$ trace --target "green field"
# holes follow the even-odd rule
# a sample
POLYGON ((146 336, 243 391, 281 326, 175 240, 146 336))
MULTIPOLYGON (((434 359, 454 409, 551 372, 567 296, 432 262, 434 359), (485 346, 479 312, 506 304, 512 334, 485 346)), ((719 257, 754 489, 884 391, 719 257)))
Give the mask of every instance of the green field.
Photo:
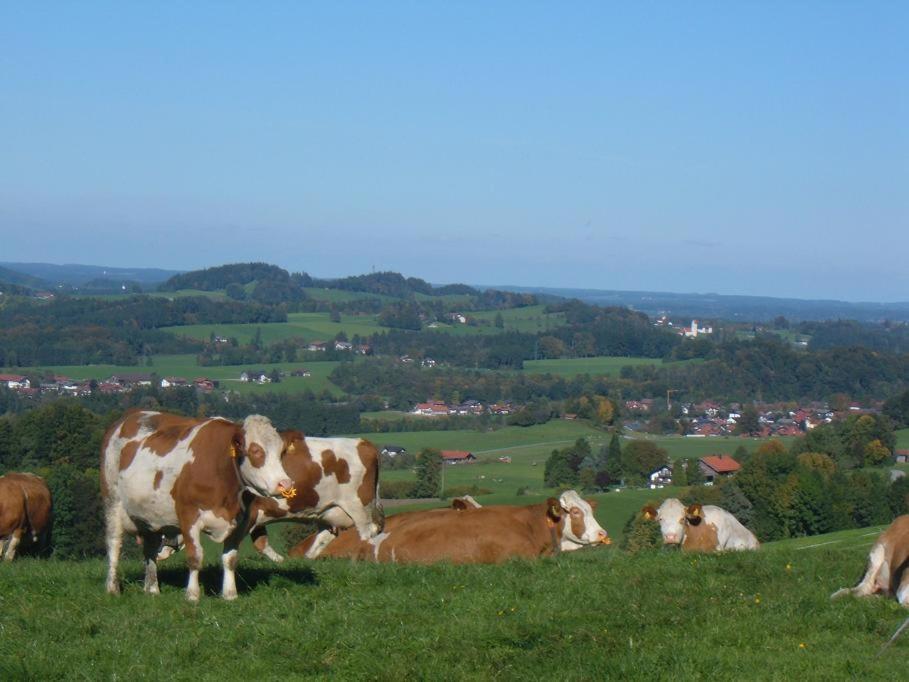
POLYGON ((584 374, 597 375, 619 376, 621 369, 627 366, 676 366, 693 361, 681 361, 673 363, 664 363, 660 358, 650 358, 615 356, 603 356, 598 357, 563 359, 533 360, 524 362, 524 373, 549 374, 567 377, 571 377, 584 374))
POLYGON ((766 545, 760 551, 696 556, 663 549, 630 556, 614 547, 590 549, 534 561, 515 561, 499 566, 412 566, 293 560, 277 566, 258 558, 242 558, 238 570, 239 601, 226 603, 215 597, 220 580, 217 556, 208 553, 202 582, 207 594, 197 606, 183 601, 186 573, 179 554, 161 567, 162 595, 152 598, 141 593, 141 565, 126 560, 124 595, 114 598, 103 593, 104 563, 100 560, 69 562, 27 559, 0 566, 3 607, 0 611, 0 675, 4 679, 310 679, 575 680, 618 679, 901 680, 909 645, 905 635, 879 658, 874 657, 907 613, 888 598, 829 600, 832 591, 855 582, 874 534, 871 529, 766 545))
POLYGON ((339 363, 334 361, 283 363, 258 363, 251 366, 198 366, 195 355, 161 355, 153 357, 153 366, 83 365, 27 368, 31 371, 46 371, 67 376, 75 380, 93 379, 104 380, 117 373, 135 374, 140 373, 156 373, 160 378, 172 376, 184 378, 191 381, 199 376, 220 381, 222 390, 234 390, 241 393, 252 393, 271 392, 290 393, 310 390, 316 393, 327 390, 336 395, 343 395, 342 390, 330 382, 328 376, 339 363), (239 381, 240 373, 246 369, 262 369, 269 373, 274 369, 289 371, 302 367, 311 371, 311 377, 284 377, 280 383, 260 385, 239 381))
MULTIPOLYGON (((649 440, 668 451, 671 460, 690 458, 700 458, 708 455, 725 454, 731 456, 738 447, 743 446, 750 452, 769 440, 778 440, 788 448, 796 438, 784 437, 771 439, 747 438, 734 436, 714 437, 651 436, 644 434, 634 434, 633 439, 649 440)), ((627 438, 623 440, 623 445, 628 442, 627 438)))
POLYGON ((895 431, 896 435, 897 441, 896 447, 902 449, 909 449, 909 429, 902 429, 895 431))
POLYGON ((234 337, 242 344, 250 342, 259 331, 263 342, 267 344, 292 338, 302 338, 308 342, 329 340, 335 338, 339 332, 343 331, 350 337, 356 334, 367 336, 387 329, 377 324, 375 315, 341 315, 341 322, 331 322, 329 313, 289 313, 288 322, 257 324, 207 324, 165 327, 161 329, 179 336, 184 336, 200 340, 208 340, 212 334, 228 338, 234 337))

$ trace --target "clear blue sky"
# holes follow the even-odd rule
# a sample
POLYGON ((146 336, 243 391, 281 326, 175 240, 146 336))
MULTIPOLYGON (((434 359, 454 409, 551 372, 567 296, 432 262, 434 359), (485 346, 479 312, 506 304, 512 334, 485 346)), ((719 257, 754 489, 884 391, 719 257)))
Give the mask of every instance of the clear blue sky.
POLYGON ((339 276, 389 268, 432 281, 772 295, 892 301, 909 297, 909 2, 830 2, 561 3, 520 2, 370 3, 3 3, 0 7, 0 260, 189 268, 261 259, 318 276, 339 276))

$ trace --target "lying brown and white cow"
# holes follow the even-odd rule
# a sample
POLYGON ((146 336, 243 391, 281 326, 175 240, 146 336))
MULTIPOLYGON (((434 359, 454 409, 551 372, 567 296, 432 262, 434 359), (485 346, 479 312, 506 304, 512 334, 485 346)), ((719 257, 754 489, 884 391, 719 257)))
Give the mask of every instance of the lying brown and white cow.
POLYGON ((34 474, 11 472, 0 477, 0 555, 6 540, 5 560, 9 561, 13 560, 20 542, 24 536, 31 539, 33 543, 40 545, 49 531, 52 512, 51 492, 42 478, 34 474))
POLYGON ((285 443, 283 466, 293 480, 296 492, 294 496, 279 500, 249 494, 247 498, 250 508, 250 532, 256 549, 274 561, 283 561, 283 557, 269 545, 266 525, 276 521, 299 520, 314 520, 330 530, 322 539, 323 543, 331 542, 339 530, 354 527, 360 539, 365 540, 373 537, 384 528, 384 515, 379 496, 379 454, 374 445, 367 440, 352 438, 323 438, 305 437, 300 431, 283 431, 281 435, 285 443))
MULTIPOLYGON (((289 555, 295 557, 303 557, 311 559, 323 556, 363 559, 371 557, 375 548, 375 542, 363 542, 356 533, 350 531, 339 534, 337 529, 329 528, 308 536, 289 551, 289 555), (337 543, 332 545, 326 553, 326 549, 330 543, 337 543)), ((423 516, 449 510, 463 511, 469 509, 477 509, 483 506, 472 497, 466 495, 453 499, 450 506, 434 509, 400 513, 385 519, 384 535, 388 535, 403 524, 411 522, 415 519, 423 516)))
POLYGON ((109 564, 107 591, 114 594, 120 591, 117 573, 123 532, 142 537, 146 568, 145 591, 154 594, 159 593, 156 560, 162 537, 182 536, 186 546, 189 575, 186 597, 195 602, 200 596, 198 576, 203 557, 201 534, 206 533, 216 541, 224 543, 222 596, 226 599, 236 599, 235 569, 237 561, 237 548, 245 533, 246 511, 241 502, 241 494, 247 486, 262 495, 293 495, 293 484, 280 463, 285 444, 266 416, 252 415, 239 424, 220 418, 194 419, 153 411, 131 411, 107 430, 102 447, 101 481, 106 513, 106 535, 109 564))
POLYGON ((841 588, 830 597, 835 598, 848 594, 859 596, 867 596, 877 593, 894 594, 901 605, 909 607, 909 515, 900 515, 891 524, 876 540, 869 553, 867 568, 860 582, 854 588, 841 588))
POLYGON ((644 508, 642 512, 645 518, 659 522, 664 543, 680 545, 683 551, 698 551, 705 552, 756 549, 760 546, 756 537, 729 512, 719 507, 712 505, 693 504, 687 507, 677 498, 669 498, 664 501, 657 510, 650 506, 644 508))
MULTIPOLYGON (((500 563, 512 558, 532 558, 578 549, 586 545, 609 544, 608 534, 595 520, 591 505, 574 491, 565 491, 559 499, 551 498, 544 503, 527 506, 491 506, 476 508, 434 510, 401 514, 389 518, 384 532, 369 541, 363 541, 350 531, 342 532, 335 541, 320 550, 316 557, 344 557, 369 561, 426 564, 445 561, 457 564, 500 563)), ((311 549, 318 541, 318 534, 307 538, 291 550, 291 556, 313 556, 311 549)))

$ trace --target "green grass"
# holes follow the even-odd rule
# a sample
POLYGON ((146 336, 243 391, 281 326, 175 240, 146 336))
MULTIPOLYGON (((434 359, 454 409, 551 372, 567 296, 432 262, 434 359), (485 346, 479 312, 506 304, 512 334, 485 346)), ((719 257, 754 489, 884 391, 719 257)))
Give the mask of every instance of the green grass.
POLYGON ((899 640, 878 660, 874 656, 907 615, 891 598, 829 600, 832 591, 853 583, 863 568, 867 547, 841 543, 802 549, 801 541, 766 545, 761 551, 694 556, 666 550, 627 555, 614 547, 592 549, 534 561, 516 561, 500 566, 412 566, 292 560, 278 567, 259 559, 242 558, 239 569, 240 600, 228 604, 210 595, 219 588, 218 558, 209 552, 203 582, 209 593, 195 607, 182 599, 186 573, 179 555, 163 565, 160 597, 141 594, 141 567, 137 561, 124 562, 126 585, 121 598, 103 593, 104 565, 100 560, 77 562, 24 560, 0 566, 3 587, 0 614, 0 675, 4 679, 294 679, 554 679, 558 680, 635 679, 900 680, 909 648, 909 636, 899 640))
POLYGON ((175 335, 208 341, 212 334, 228 338, 234 337, 242 344, 248 343, 260 332, 262 342, 268 344, 293 338, 302 338, 308 342, 325 341, 335 338, 341 330, 351 337, 355 334, 367 336, 387 329, 378 325, 375 315, 341 315, 341 322, 331 322, 329 313, 289 313, 288 322, 256 324, 207 324, 165 327, 160 328, 175 335))
POLYGON ((29 368, 29 371, 46 371, 67 376, 75 380, 93 379, 102 380, 118 373, 155 373, 161 378, 171 376, 181 377, 191 381, 199 376, 221 381, 221 389, 234 390, 241 393, 257 393, 268 392, 291 393, 309 390, 318 393, 327 389, 334 395, 342 395, 343 391, 328 380, 330 373, 339 363, 334 361, 283 363, 256 363, 252 366, 198 366, 194 354, 153 356, 153 366, 78 365, 74 366, 52 366, 29 368), (284 377, 280 383, 259 385, 239 381, 240 373, 246 369, 263 369, 270 373, 272 369, 291 370, 302 367, 311 371, 311 377, 284 377))
MULTIPOLYGON (((738 447, 743 446, 750 452, 769 440, 779 440, 788 448, 796 438, 784 437, 771 439, 753 438, 746 438, 735 436, 711 437, 703 437, 697 438, 677 436, 651 436, 644 434, 636 434, 630 438, 650 441, 667 450, 671 460, 690 458, 699 458, 709 455, 724 454, 732 456, 738 447)), ((623 446, 631 441, 627 438, 622 441, 623 446)))
POLYGON ((895 431, 896 437, 896 447, 902 449, 909 449, 909 428, 905 429, 895 431))
POLYGON ((310 299, 321 301, 326 301, 334 303, 343 303, 356 300, 371 299, 377 299, 385 301, 399 300, 390 296, 365 292, 359 292, 336 289, 320 288, 305 288, 305 292, 310 299))
MULTIPOLYGON (((597 375, 619 376, 621 369, 627 366, 660 366, 669 365, 658 358, 651 358, 616 356, 603 356, 599 357, 564 359, 536 360, 524 361, 524 373, 543 374, 547 373, 560 376, 571 377, 584 374, 597 375)), ((696 361, 680 361, 672 363, 673 366, 696 361)))

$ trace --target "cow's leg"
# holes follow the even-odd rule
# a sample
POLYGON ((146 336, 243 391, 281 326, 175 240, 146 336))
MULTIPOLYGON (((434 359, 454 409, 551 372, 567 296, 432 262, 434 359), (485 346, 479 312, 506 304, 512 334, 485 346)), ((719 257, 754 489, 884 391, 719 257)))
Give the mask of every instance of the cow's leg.
POLYGON ((238 533, 233 533, 225 540, 223 548, 222 559, 223 578, 222 587, 222 598, 226 600, 235 600, 237 597, 236 580, 236 576, 235 572, 238 561, 238 547, 242 536, 238 533))
POLYGON ((318 533, 311 546, 306 552, 304 556, 308 559, 316 559, 324 550, 337 536, 337 531, 333 529, 326 529, 318 533))
POLYGON ((359 535, 362 540, 368 540, 378 534, 382 529, 382 519, 381 508, 372 503, 365 506, 357 505, 350 505, 351 508, 344 510, 350 517, 353 521, 359 535))
POLYGON ((201 531, 202 521, 197 519, 190 525, 181 527, 185 541, 186 557, 189 575, 186 593, 187 600, 197 603, 200 597, 199 573, 204 557, 204 551, 201 542, 201 531))
POLYGON ((834 593, 830 598, 837 598, 846 594, 852 594, 858 596, 868 596, 878 591, 878 577, 886 563, 886 553, 883 544, 875 544, 870 551, 868 563, 866 571, 860 582, 854 588, 843 588, 834 593))
POLYGON ((266 528, 263 525, 254 529, 249 533, 253 540, 253 545, 257 550, 275 563, 280 563, 284 561, 284 557, 277 552, 270 546, 266 528))
POLYGON ((143 552, 145 564, 145 568, 144 591, 149 594, 159 594, 159 588, 157 572, 157 557, 162 537, 158 534, 147 534, 143 536, 143 552))
POLYGON ((118 567, 122 543, 123 527, 120 506, 112 503, 106 509, 106 540, 109 566, 106 587, 108 594, 120 594, 120 587, 118 577, 118 567))
POLYGON ((16 528, 9 537, 4 557, 5 561, 11 561, 15 558, 16 550, 21 538, 23 532, 21 528, 16 528))

